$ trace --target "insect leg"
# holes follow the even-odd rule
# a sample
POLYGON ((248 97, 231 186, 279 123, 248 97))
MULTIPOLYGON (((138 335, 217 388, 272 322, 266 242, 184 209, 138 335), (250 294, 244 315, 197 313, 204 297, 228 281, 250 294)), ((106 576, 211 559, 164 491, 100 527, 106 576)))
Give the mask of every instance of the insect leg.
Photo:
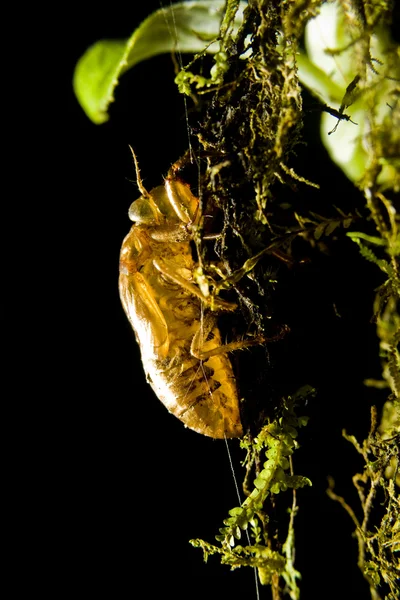
POLYGON ((206 360, 214 356, 231 352, 238 350, 256 346, 269 342, 280 340, 288 332, 288 327, 284 326, 280 332, 275 336, 269 337, 261 335, 218 346, 218 347, 207 350, 203 348, 207 340, 207 337, 216 324, 216 316, 209 312, 204 318, 202 323, 192 340, 191 347, 191 354, 200 360, 206 360))
MULTIPOLYGON (((260 260, 262 258, 267 254, 271 254, 281 258, 280 252, 275 241, 273 243, 245 261, 241 268, 240 268, 226 276, 214 286, 214 293, 218 294, 221 289, 226 289, 233 286, 237 283, 247 274, 252 271, 260 260)), ((286 262, 288 262, 286 257, 286 262)))
POLYGON ((229 302, 210 296, 208 297, 204 295, 198 287, 177 273, 173 266, 164 259, 160 257, 153 260, 154 267, 165 276, 182 287, 195 296, 201 299, 206 304, 218 310, 233 311, 237 307, 235 303, 229 302))

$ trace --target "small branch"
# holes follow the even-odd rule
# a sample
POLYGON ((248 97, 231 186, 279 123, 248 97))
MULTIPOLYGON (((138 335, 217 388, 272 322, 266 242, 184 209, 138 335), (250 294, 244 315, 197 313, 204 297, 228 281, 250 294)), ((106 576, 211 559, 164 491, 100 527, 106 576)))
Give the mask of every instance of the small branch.
POLYGON ((351 518, 357 529, 361 528, 360 524, 353 510, 347 503, 342 496, 337 495, 333 490, 335 485, 334 479, 329 476, 328 479, 328 487, 326 492, 331 499, 335 501, 339 502, 349 515, 351 518))

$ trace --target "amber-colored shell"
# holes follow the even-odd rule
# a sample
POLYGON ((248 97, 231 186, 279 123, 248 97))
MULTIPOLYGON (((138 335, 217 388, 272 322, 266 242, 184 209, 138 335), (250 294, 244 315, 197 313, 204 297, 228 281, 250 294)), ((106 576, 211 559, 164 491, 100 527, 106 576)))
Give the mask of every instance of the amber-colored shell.
POLYGON ((141 351, 142 360, 147 379, 155 393, 171 413, 181 420, 189 428, 201 434, 215 438, 226 438, 240 437, 243 433, 240 417, 238 395, 231 364, 228 357, 221 348, 221 340, 218 328, 215 324, 206 332, 207 339, 194 351, 202 332, 202 294, 192 278, 195 266, 190 245, 190 228, 198 222, 198 200, 187 185, 172 175, 167 178, 164 186, 159 186, 133 203, 130 209, 130 216, 135 222, 123 243, 121 251, 119 288, 122 304, 136 335, 141 351), (206 357, 211 350, 216 350, 215 356, 206 357), (205 358, 200 361, 198 350, 205 358))

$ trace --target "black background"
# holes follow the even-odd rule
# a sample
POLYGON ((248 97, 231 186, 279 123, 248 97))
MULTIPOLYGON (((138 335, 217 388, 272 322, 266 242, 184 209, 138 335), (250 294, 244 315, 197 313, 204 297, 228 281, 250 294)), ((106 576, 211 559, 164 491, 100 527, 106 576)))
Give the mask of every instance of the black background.
MULTIPOLYGON (((32 379, 41 393, 23 416, 32 428, 26 466, 23 551, 30 566, 27 576, 30 588, 52 598, 79 596, 118 598, 255 598, 254 573, 248 568, 231 572, 213 556, 205 566, 201 552, 187 542, 196 536, 212 542, 229 509, 238 503, 225 443, 207 439, 187 429, 165 410, 146 383, 134 337, 120 305, 117 288, 119 248, 130 226, 127 214, 130 203, 138 196, 129 145, 137 151, 146 188, 159 184, 171 164, 187 149, 187 134, 182 97, 175 91, 171 58, 162 56, 137 66, 120 81, 109 123, 97 127, 88 120, 74 98, 71 81, 74 65, 89 45, 102 38, 127 37, 158 3, 149 1, 129 9, 118 1, 104 11, 83 5, 72 7, 59 17, 59 53, 53 61, 48 93, 43 95, 44 118, 34 136, 38 146, 46 129, 46 148, 40 170, 32 184, 36 190, 44 188, 35 254, 41 267, 31 289, 39 299, 35 331, 46 350, 42 356, 27 355, 27 361, 38 359, 32 379)), ((311 383, 320 393, 304 411, 312 418, 301 434, 301 448, 295 455, 295 471, 311 478, 314 487, 298 492, 300 511, 296 521, 297 549, 296 566, 302 573, 302 598, 369 598, 368 589, 356 567, 357 549, 350 518, 325 495, 327 475, 334 475, 338 491, 355 507, 358 502, 350 477, 363 467, 360 458, 340 434, 343 427, 362 438, 368 431, 370 404, 383 401, 379 394, 366 394, 361 381, 366 377, 380 377, 374 327, 370 322, 374 289, 381 281, 373 269, 367 273, 354 245, 349 243, 335 261, 313 266, 301 284, 301 295, 284 299, 281 311, 290 303, 299 347, 304 347, 304 364, 285 363, 280 372, 295 384, 311 383), (332 310, 332 296, 342 317, 332 317, 325 330, 321 330, 315 312, 332 310), (315 267, 326 291, 326 304, 321 308, 312 288, 315 275, 315 267), (307 362, 312 364, 313 379, 308 379, 307 362)), ((300 151, 294 167, 303 175, 321 183, 323 202, 333 202, 354 193, 354 188, 330 162, 318 139, 318 116, 311 112, 306 119, 307 146, 300 151)), ((236 442, 229 442, 239 483, 242 473, 240 462, 244 457, 236 442)), ((260 598, 270 599, 270 590, 260 589, 260 598)))

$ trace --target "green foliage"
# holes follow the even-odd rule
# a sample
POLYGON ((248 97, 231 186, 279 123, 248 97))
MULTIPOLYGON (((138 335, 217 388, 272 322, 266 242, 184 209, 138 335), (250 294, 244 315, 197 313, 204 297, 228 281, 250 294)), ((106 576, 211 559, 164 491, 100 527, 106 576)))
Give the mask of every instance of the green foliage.
MULTIPOLYGON (((298 428, 307 424, 307 417, 297 417, 295 413, 295 399, 289 398, 281 408, 279 418, 263 427, 254 440, 247 436, 241 441, 241 445, 247 452, 246 464, 250 472, 254 464, 260 463, 262 454, 268 459, 257 470, 252 489, 240 507, 234 507, 229 512, 229 517, 223 521, 224 527, 220 528, 216 539, 221 546, 213 545, 199 539, 189 541, 192 545, 203 550, 205 560, 212 554, 221 554, 221 564, 230 565, 232 569, 244 566, 256 567, 262 584, 271 584, 273 575, 283 576, 292 593, 292 597, 296 599, 297 589, 296 579, 300 576, 293 568, 292 555, 294 540, 293 518, 295 514, 295 506, 292 507, 287 539, 283 546, 283 554, 270 548, 271 540, 268 531, 268 517, 265 511, 268 496, 285 492, 289 489, 296 490, 305 486, 310 486, 311 482, 307 477, 296 475, 292 473, 291 457, 297 445, 298 428), (240 540, 244 531, 247 532, 249 546, 236 545, 236 540, 240 540), (252 538, 254 543, 250 544, 252 538)), ((308 390, 308 394, 314 390, 308 390)))
POLYGON ((371 419, 371 431, 361 445, 354 436, 348 435, 344 430, 343 435, 364 458, 364 471, 353 476, 353 482, 357 490, 362 510, 362 520, 358 519, 355 512, 344 499, 333 491, 334 483, 331 479, 328 493, 332 499, 339 502, 351 517, 355 526, 355 534, 358 544, 358 565, 370 587, 372 599, 381 599, 380 590, 384 583, 389 590, 385 600, 394 600, 398 599, 399 562, 394 553, 400 552, 400 500, 396 485, 400 486, 400 403, 396 401, 386 406, 386 419, 381 421, 379 428, 376 410, 372 408, 371 419))
MULTIPOLYGON (((361 238, 366 237, 364 234, 357 232, 351 232, 347 234, 352 240, 358 244, 360 250, 360 254, 367 260, 372 263, 376 264, 384 273, 388 274, 391 270, 391 265, 387 260, 379 259, 370 247, 366 245, 361 242, 361 238)), ((374 239, 374 243, 381 245, 384 243, 381 239, 368 236, 370 240, 374 239)))
MULTIPOLYGON (((400 237, 399 233, 400 219, 393 202, 383 194, 382 188, 390 185, 397 190, 398 178, 379 184, 380 168, 370 168, 360 185, 365 196, 376 231, 375 235, 358 232, 347 233, 349 237, 358 244, 361 256, 379 268, 386 278, 377 291, 374 307, 377 334, 380 341, 380 354, 382 365, 382 381, 366 380, 366 386, 387 387, 392 391, 383 409, 381 420, 379 425, 376 409, 372 408, 371 431, 361 445, 354 436, 343 434, 363 457, 365 465, 364 472, 355 474, 353 481, 359 495, 363 518, 360 522, 350 507, 343 498, 329 491, 332 498, 340 502, 353 520, 359 551, 358 566, 369 584, 372 598, 377 600, 381 599, 380 590, 384 584, 389 590, 385 598, 391 600, 398 599, 399 563, 394 554, 400 550, 400 501, 396 485, 400 487, 400 356, 399 350, 400 338, 400 317, 399 313, 400 297, 400 237)), ((371 134, 374 149, 380 149, 378 141, 379 131, 372 129, 371 134)))
MULTIPOLYGON (((217 39, 220 31, 221 14, 223 14, 224 0, 192 0, 178 3, 164 7, 150 15, 133 33, 128 40, 102 40, 90 47, 77 63, 73 79, 74 90, 78 100, 88 117, 96 124, 100 124, 108 120, 108 111, 110 103, 114 101, 114 92, 121 76, 138 63, 159 54, 177 51, 191 53, 205 52, 214 53, 218 51, 217 39)), ((240 26, 244 2, 233 20, 228 19, 227 29, 240 26)))
POLYGON ((192 93, 192 85, 197 89, 208 88, 212 86, 217 86, 222 84, 224 79, 224 75, 228 70, 228 56, 225 49, 232 41, 232 37, 238 26, 243 20, 243 12, 246 7, 246 2, 239 2, 239 0, 227 0, 224 10, 223 16, 218 34, 219 47, 214 57, 214 64, 210 71, 209 77, 191 71, 189 68, 197 62, 203 53, 197 54, 191 62, 179 71, 175 79, 177 85, 180 92, 190 96, 192 93))
POLYGON ((274 574, 283 575, 285 568, 285 558, 275 551, 271 550, 265 546, 255 544, 251 546, 236 546, 233 552, 224 552, 221 548, 203 541, 204 540, 190 540, 190 543, 195 547, 201 548, 203 551, 205 562, 209 555, 217 554, 221 554, 221 563, 230 566, 232 570, 243 566, 248 566, 257 568, 261 584, 264 585, 271 584, 274 574))
POLYGON ((346 119, 332 129, 335 122, 327 110, 321 119, 321 138, 331 157, 353 182, 358 182, 366 175, 373 159, 374 150, 379 147, 382 151, 378 180, 380 184, 392 186, 393 180, 397 180, 396 186, 399 190, 399 172, 400 114, 398 81, 400 77, 399 48, 391 41, 389 29, 386 25, 390 14, 390 2, 375 0, 371 2, 342 2, 336 0, 322 5, 318 17, 307 24, 305 35, 306 52, 301 52, 298 58, 299 76, 303 84, 326 105, 338 107, 336 118, 344 119, 345 109, 350 107, 352 123, 346 119), (379 139, 371 140, 371 132, 379 130, 379 139), (334 130, 336 135, 330 135, 334 130))
POLYGON ((330 237, 338 228, 342 227, 347 230, 353 222, 360 218, 360 216, 357 212, 353 215, 345 213, 338 208, 334 207, 339 216, 331 217, 325 217, 309 210, 308 216, 303 216, 297 213, 295 213, 296 220, 302 228, 302 235, 310 241, 315 240, 317 241, 324 237, 330 237))
MULTIPOLYGON (((368 7, 363 3, 368 26, 360 23, 360 17, 354 17, 353 44, 346 48, 355 65, 353 72, 361 73, 365 80, 358 101, 364 112, 356 116, 357 123, 362 117, 368 128, 360 132, 359 141, 364 145, 362 169, 355 179, 364 195, 370 218, 369 225, 364 219, 365 231, 348 231, 347 236, 358 245, 361 256, 380 269, 384 280, 376 292, 374 314, 380 346, 380 355, 382 366, 382 381, 366 380, 365 385, 389 389, 391 393, 383 409, 380 425, 376 409, 372 409, 371 431, 361 445, 354 436, 344 435, 362 456, 365 464, 364 471, 353 476, 353 481, 359 496, 363 517, 360 521, 353 510, 342 497, 334 493, 332 483, 328 492, 333 499, 341 503, 354 522, 359 553, 358 566, 369 584, 372 599, 380 600, 382 590, 386 589, 386 600, 398 599, 399 563, 394 554, 399 551, 400 505, 397 485, 400 486, 399 456, 400 450, 400 317, 399 313, 400 297, 400 218, 392 195, 400 190, 399 156, 400 134, 400 115, 398 82, 400 69, 398 52, 389 41, 387 31, 381 26, 374 43, 379 45, 370 46, 372 32, 384 18, 388 7, 385 2, 372 2, 368 7), (378 62, 379 75, 372 65, 373 56, 382 58, 378 62), (375 231, 371 233, 370 223, 374 225, 375 231), (386 96, 386 108, 381 107, 386 96)), ((357 3, 349 3, 347 10, 351 10, 357 3)), ((347 11, 344 23, 350 18, 347 11)))
MULTIPOLYGON (((380 146, 388 151, 381 161, 380 183, 390 182, 396 176, 398 182, 399 153, 389 151, 399 145, 400 115, 398 82, 400 75, 398 48, 391 42, 388 31, 383 24, 389 9, 389 3, 376 1, 361 10, 357 3, 344 5, 338 1, 321 5, 321 0, 306 2, 303 17, 308 23, 305 31, 307 52, 298 51, 296 58, 300 81, 327 105, 339 104, 338 116, 345 119, 335 137, 330 136, 332 117, 325 112, 321 124, 321 136, 332 158, 353 181, 359 181, 365 174, 371 160, 370 145, 370 120, 372 107, 379 106, 379 111, 374 111, 374 119, 380 130, 380 146), (344 111, 350 105, 352 109, 352 123, 346 116, 344 111), (321 13, 314 19, 309 19, 316 14, 317 7, 321 13), (374 63, 381 67, 378 73, 374 63)), ((92 121, 98 124, 108 121, 108 109, 121 76, 138 63, 158 54, 176 51, 196 54, 194 59, 177 73, 176 82, 181 93, 190 95, 196 90, 222 85, 229 67, 227 50, 239 28, 243 28, 243 13, 247 2, 215 0, 193 0, 170 5, 155 12, 136 29, 128 40, 102 40, 90 47, 77 64, 73 80, 74 89, 81 106, 92 121), (194 70, 204 53, 214 53, 214 64, 208 75, 194 70)), ((286 2, 287 20, 296 9, 295 3, 286 2)), ((285 61, 285 48, 283 43, 278 49, 285 61)), ((251 51, 248 40, 242 52, 251 51)), ((297 36, 301 33, 303 23, 299 22, 297 36)))
MULTIPOLYGON (((400 334, 400 317, 399 313, 400 293, 400 266, 399 262, 400 250, 400 218, 396 212, 394 204, 380 192, 376 190, 377 181, 375 181, 373 191, 369 186, 364 190, 371 213, 372 218, 375 223, 378 235, 371 236, 361 232, 351 232, 347 234, 359 247, 360 253, 366 260, 374 264, 382 271, 386 278, 377 291, 375 303, 375 320, 377 324, 377 333, 380 340, 381 358, 383 366, 382 370, 384 379, 392 391, 393 397, 397 402, 400 397, 400 356, 399 352, 400 334), (392 219, 385 219, 386 214, 391 215, 392 219), (378 249, 383 256, 377 255, 378 249)), ((376 385, 376 382, 367 382, 371 385, 376 385)))

